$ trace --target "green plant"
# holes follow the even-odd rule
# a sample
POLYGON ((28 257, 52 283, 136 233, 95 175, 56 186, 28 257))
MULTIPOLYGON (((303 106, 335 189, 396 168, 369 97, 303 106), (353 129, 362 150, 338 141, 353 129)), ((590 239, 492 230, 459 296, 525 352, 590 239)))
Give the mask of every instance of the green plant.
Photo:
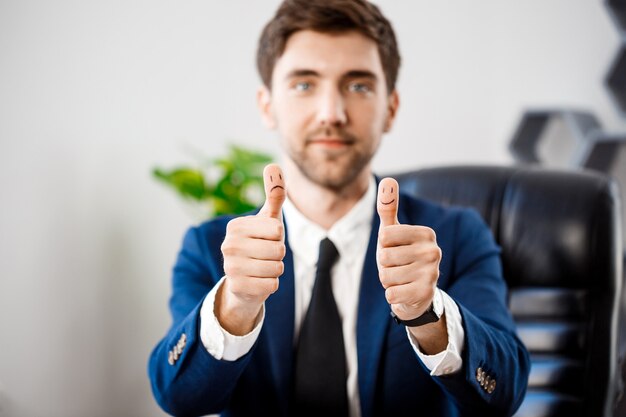
POLYGON ((262 202, 264 197, 262 173, 264 166, 271 162, 273 158, 266 154, 244 148, 239 146, 231 145, 226 156, 209 160, 197 167, 181 166, 170 170, 166 170, 158 167, 153 170, 153 176, 160 181, 175 190, 184 200, 207 204, 206 218, 227 214, 240 214, 250 211, 262 202))

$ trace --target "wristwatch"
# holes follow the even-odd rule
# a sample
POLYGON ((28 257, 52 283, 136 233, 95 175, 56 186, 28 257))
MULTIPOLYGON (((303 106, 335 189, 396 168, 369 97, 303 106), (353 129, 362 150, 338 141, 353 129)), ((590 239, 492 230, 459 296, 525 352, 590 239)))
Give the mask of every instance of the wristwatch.
POLYGON ((391 315, 394 320, 397 324, 402 324, 409 327, 417 327, 426 324, 430 323, 437 322, 443 314, 444 310, 442 297, 439 291, 440 290, 436 290, 431 304, 427 310, 421 315, 416 318, 408 320, 403 320, 398 317, 392 310, 391 315))

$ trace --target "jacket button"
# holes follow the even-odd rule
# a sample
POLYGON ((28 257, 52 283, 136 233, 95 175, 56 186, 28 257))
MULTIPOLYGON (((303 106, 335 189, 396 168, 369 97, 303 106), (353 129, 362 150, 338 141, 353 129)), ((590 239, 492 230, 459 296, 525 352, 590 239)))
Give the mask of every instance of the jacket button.
POLYGON ((478 382, 482 384, 484 377, 484 373, 481 367, 477 368, 476 378, 478 382))

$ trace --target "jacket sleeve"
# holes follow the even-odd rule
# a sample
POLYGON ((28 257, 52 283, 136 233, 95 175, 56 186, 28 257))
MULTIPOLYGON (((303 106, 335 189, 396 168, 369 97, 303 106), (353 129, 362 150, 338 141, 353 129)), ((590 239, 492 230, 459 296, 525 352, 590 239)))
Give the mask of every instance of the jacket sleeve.
POLYGON ((163 410, 173 415, 201 415, 219 413, 227 404, 238 379, 249 361, 255 346, 246 354, 235 361, 216 360, 205 348, 200 338, 200 310, 205 296, 223 275, 223 269, 220 248, 224 235, 224 229, 226 221, 222 219, 207 223, 196 228, 191 228, 186 234, 173 271, 173 290, 170 302, 170 309, 172 316, 172 324, 165 336, 152 351, 149 361, 148 370, 154 396, 163 410))
POLYGON ((527 351, 515 333, 515 325, 507 307, 507 287, 502 275, 500 251, 489 229, 476 212, 468 210, 459 210, 454 233, 455 237, 452 252, 453 260, 445 290, 457 303, 461 312, 465 336, 465 346, 462 354, 463 366, 460 372, 449 376, 434 377, 436 382, 449 394, 461 411, 461 415, 512 415, 519 407, 525 395, 530 367, 530 359, 527 351))

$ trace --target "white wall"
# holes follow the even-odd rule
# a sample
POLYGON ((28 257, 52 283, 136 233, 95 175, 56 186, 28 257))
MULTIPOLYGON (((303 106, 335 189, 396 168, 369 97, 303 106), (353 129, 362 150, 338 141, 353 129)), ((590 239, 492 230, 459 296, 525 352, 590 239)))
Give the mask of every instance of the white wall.
MULTIPOLYGON (((258 81, 254 67, 255 45, 260 29, 273 12, 278 1, 86 1, 0 0, 0 416, 153 416, 161 414, 151 397, 145 367, 151 348, 167 329, 170 269, 185 228, 192 222, 175 196, 150 178, 151 167, 192 161, 187 150, 196 148, 213 157, 223 152, 228 139, 274 153, 278 150, 273 134, 263 131, 253 100, 258 81)), ((618 37, 600 0, 533 0, 465 2, 387 0, 379 2, 396 27, 404 60, 399 85, 403 103, 395 130, 388 136, 374 164, 380 172, 451 163, 510 163, 506 145, 525 107, 562 106, 592 109, 608 130, 626 130, 626 122, 615 110, 601 82, 618 46, 618 37)))

